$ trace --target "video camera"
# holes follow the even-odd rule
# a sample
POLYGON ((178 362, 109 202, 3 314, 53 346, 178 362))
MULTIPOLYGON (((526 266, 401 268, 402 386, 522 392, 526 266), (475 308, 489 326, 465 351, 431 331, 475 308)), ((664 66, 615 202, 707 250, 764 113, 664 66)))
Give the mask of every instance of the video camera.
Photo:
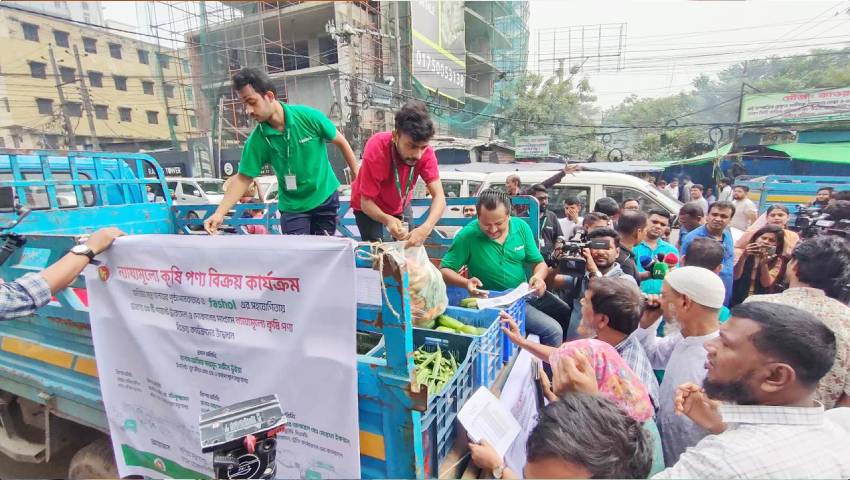
POLYGON ((810 206, 798 205, 796 213, 796 218, 794 224, 790 229, 799 233, 802 238, 810 238, 819 235, 835 235, 850 239, 850 202, 839 201, 834 205, 823 208, 816 206, 810 206))
POLYGON ((604 240, 592 240, 588 241, 584 232, 580 232, 575 238, 568 240, 561 236, 556 239, 553 250, 546 262, 550 267, 558 269, 559 273, 575 277, 581 277, 585 275, 586 271, 586 260, 582 252, 584 248, 597 249, 607 249, 611 247, 608 242, 604 240))

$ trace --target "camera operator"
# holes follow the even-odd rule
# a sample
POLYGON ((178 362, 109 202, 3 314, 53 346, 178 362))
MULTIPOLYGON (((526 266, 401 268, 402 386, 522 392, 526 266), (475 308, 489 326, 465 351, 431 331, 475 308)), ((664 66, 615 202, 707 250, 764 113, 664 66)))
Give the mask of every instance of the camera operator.
POLYGON ((620 253, 617 259, 624 272, 632 276, 639 285, 641 280, 638 271, 636 263, 637 258, 634 253, 635 247, 645 239, 647 227, 647 215, 639 211, 627 211, 622 213, 617 224, 616 230, 620 236, 620 253))
POLYGON ((846 238, 850 238, 850 200, 832 200, 826 208, 821 209, 810 207, 799 206, 797 212, 797 217, 793 228, 799 232, 801 237, 808 238, 821 234, 836 235, 846 238))
MULTIPOLYGON (((580 251, 581 258, 573 265, 583 265, 585 270, 581 272, 574 271, 564 272, 556 268, 546 283, 551 290, 562 289, 567 290, 572 308, 568 327, 566 331, 566 340, 572 340, 578 338, 577 330, 581 320, 581 311, 580 300, 584 295, 589 279, 595 277, 624 278, 631 282, 636 284, 634 278, 624 272, 616 260, 620 253, 620 235, 611 228, 599 228, 587 234, 587 244, 582 243, 580 251)), ((565 249, 559 250, 560 245, 556 247, 555 255, 561 254, 565 249)))
POLYGON ((829 186, 823 186, 817 190, 815 199, 809 205, 813 207, 822 208, 827 206, 834 192, 834 188, 829 186))

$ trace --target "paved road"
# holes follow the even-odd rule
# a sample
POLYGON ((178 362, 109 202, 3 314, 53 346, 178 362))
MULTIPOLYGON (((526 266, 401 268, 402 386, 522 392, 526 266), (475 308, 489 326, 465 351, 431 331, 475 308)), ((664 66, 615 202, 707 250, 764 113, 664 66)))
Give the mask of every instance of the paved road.
POLYGON ((36 464, 17 462, 0 453, 0 478, 5 479, 60 478, 66 478, 68 473, 68 468, 72 455, 84 445, 72 445, 51 459, 50 463, 36 464))

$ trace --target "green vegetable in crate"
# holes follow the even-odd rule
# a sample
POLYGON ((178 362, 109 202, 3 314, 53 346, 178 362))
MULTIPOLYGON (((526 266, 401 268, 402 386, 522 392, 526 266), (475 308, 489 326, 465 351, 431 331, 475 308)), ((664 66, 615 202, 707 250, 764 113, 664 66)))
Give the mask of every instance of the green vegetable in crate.
POLYGON ((478 307, 478 302, 477 304, 478 299, 474 297, 470 297, 464 299, 460 301, 459 306, 463 308, 477 309, 478 307))
POLYGON ((436 321, 438 325, 456 330, 456 331, 460 331, 467 325, 458 320, 444 314, 437 317, 436 321))
POLYGON ((480 335, 480 329, 477 327, 470 325, 465 325, 460 329, 461 333, 464 333, 472 335, 480 335))
POLYGON ((451 328, 443 326, 437 326, 437 327, 433 329, 436 331, 450 333, 458 333, 457 331, 451 328))
POLYGON ((436 352, 428 352, 424 350, 424 346, 413 352, 414 363, 416 367, 416 371, 414 379, 416 383, 421 386, 426 386, 430 395, 436 395, 440 393, 446 385, 452 378, 457 370, 458 366, 457 362, 450 352, 446 357, 438 346, 436 352))

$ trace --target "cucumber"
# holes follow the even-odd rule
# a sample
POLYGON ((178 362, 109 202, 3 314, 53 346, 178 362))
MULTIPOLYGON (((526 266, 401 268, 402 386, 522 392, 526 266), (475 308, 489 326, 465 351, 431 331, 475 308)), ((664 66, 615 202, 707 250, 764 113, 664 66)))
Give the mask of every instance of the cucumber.
POLYGON ((480 335, 479 330, 478 328, 470 325, 464 325, 464 326, 460 328, 460 332, 468 334, 473 335, 480 335))
POLYGON ((465 324, 453 318, 446 315, 440 315, 437 319, 437 324, 441 326, 450 328, 456 330, 461 330, 465 325, 465 324))
POLYGON ((458 333, 456 330, 448 327, 442 326, 437 326, 434 330, 436 331, 450 333, 458 333))
POLYGON ((471 297, 470 298, 466 298, 460 301, 459 306, 463 308, 477 309, 477 298, 471 297))

